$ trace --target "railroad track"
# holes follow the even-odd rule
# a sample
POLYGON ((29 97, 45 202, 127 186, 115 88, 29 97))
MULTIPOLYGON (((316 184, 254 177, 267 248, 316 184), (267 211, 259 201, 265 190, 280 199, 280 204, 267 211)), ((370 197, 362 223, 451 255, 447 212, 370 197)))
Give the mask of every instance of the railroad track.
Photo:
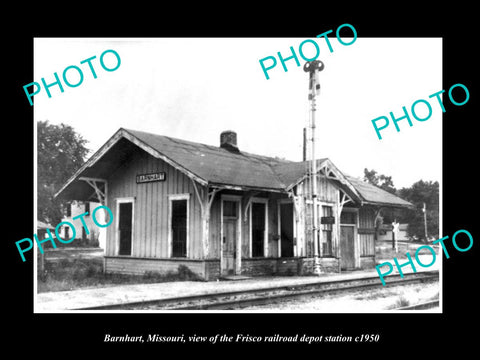
MULTIPOLYGON (((383 288, 378 276, 371 276, 366 278, 316 282, 296 285, 279 286, 257 289, 250 289, 238 291, 220 292, 182 297, 153 300, 92 307, 87 310, 111 310, 115 309, 132 310, 235 310, 250 306, 267 304, 277 300, 297 298, 312 295, 328 295, 370 288, 383 288)), ((402 279, 399 274, 386 277, 386 287, 399 286, 415 283, 438 281, 439 277, 438 271, 428 271, 424 272, 407 274, 402 279)))
POLYGON ((435 299, 435 300, 430 301, 412 305, 397 308, 394 310, 422 310, 434 308, 439 306, 439 299, 435 299))

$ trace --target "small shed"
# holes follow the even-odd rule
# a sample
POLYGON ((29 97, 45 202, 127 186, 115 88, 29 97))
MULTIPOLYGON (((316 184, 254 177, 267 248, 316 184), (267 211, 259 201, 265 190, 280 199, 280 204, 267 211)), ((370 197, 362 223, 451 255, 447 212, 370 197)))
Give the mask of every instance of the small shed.
POLYGON ((177 270, 182 264, 202 278, 209 280, 232 274, 241 275, 296 274, 313 272, 314 262, 318 261, 322 272, 338 272, 344 270, 373 267, 375 263, 375 219, 382 207, 411 207, 410 203, 361 180, 345 175, 327 158, 317 160, 319 194, 317 203, 320 228, 317 239, 313 239, 312 226, 313 205, 310 199, 310 179, 307 162, 295 162, 243 152, 237 145, 237 134, 230 130, 220 134, 220 146, 207 145, 145 132, 121 128, 66 182, 56 195, 65 199, 85 201, 97 201, 108 206, 114 215, 114 221, 107 229, 105 256, 105 272, 140 274, 150 271, 165 273, 177 270), (318 256, 313 252, 316 245, 319 250, 318 256))
MULTIPOLYGON (((76 240, 81 240, 84 245, 97 246, 103 249, 105 248, 105 236, 102 236, 105 230, 95 225, 91 215, 93 210, 100 205, 99 203, 90 201, 81 202, 77 201, 72 201, 68 208, 67 214, 62 218, 62 222, 67 222, 73 224, 76 230, 75 235, 76 240), (81 214, 86 213, 86 215, 79 218, 81 214), (85 228, 89 229, 88 235, 85 228)), ((65 225, 60 227, 58 231, 60 236, 64 239, 71 239, 73 234, 70 233, 71 229, 69 225, 65 225)), ((78 244, 79 241, 74 242, 78 244)))
MULTIPOLYGON (((390 224, 381 224, 383 225, 379 226, 377 239, 381 241, 392 241, 392 232, 393 226, 390 224)), ((402 223, 400 224, 399 225, 399 229, 397 237, 397 240, 404 241, 409 241, 408 232, 408 224, 402 223)))
MULTIPOLYGON (((55 228, 49 224, 39 220, 37 220, 37 231, 36 233, 39 240, 46 238, 46 234, 48 228, 52 233, 55 229, 55 228)), ((39 269, 42 273, 43 272, 45 268, 45 260, 44 258, 45 256, 43 252, 38 251, 37 254, 39 262, 39 269)))

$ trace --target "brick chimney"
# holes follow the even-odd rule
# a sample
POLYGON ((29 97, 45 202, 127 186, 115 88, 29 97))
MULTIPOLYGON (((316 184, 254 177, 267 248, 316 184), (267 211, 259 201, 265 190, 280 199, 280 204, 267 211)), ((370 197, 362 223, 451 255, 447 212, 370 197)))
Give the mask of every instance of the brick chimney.
POLYGON ((225 130, 227 131, 223 131, 220 135, 220 147, 225 149, 229 151, 238 153, 240 152, 237 145, 237 136, 236 132, 229 130, 225 130))

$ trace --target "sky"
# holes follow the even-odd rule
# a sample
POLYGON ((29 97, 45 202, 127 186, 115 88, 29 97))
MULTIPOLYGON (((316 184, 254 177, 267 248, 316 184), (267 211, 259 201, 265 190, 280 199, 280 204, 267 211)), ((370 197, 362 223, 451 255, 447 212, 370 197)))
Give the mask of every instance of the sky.
MULTIPOLYGON (((61 79, 64 69, 74 64, 83 71, 84 81, 77 87, 68 87, 63 83, 64 93, 56 86, 50 87, 51 99, 43 88, 34 98, 34 121, 47 120, 53 124, 65 123, 71 126, 88 141, 87 147, 93 152, 99 149, 120 127, 144 131, 217 146, 221 131, 234 130, 237 134, 238 145, 241 151, 302 161, 303 128, 307 126, 309 115, 308 90, 308 74, 303 71, 304 60, 299 56, 299 46, 306 38, 35 38, 34 43, 34 81, 40 83, 43 77, 47 84, 54 82, 54 71, 61 79), (101 67, 99 60, 102 52, 112 49, 120 55, 121 63, 117 70, 108 72, 101 67), (278 65, 268 72, 270 79, 266 78, 258 60, 275 55, 278 65), (277 52, 285 58, 291 55, 290 47, 294 48, 302 66, 297 66, 294 60, 286 60, 287 72, 283 70, 277 52), (91 62, 97 76, 94 80, 88 65, 80 61, 96 56, 91 62)), ((325 66, 319 77, 322 91, 317 99, 316 124, 316 157, 327 157, 345 174, 362 177, 364 168, 375 169, 378 173, 391 176, 396 188, 408 187, 418 180, 441 181, 442 167, 442 112, 437 100, 427 97, 442 90, 442 38, 363 38, 359 35, 353 44, 344 47, 335 37, 329 39, 334 50, 330 52, 324 39, 314 39, 320 50, 319 58, 325 66), (398 118, 403 116, 403 105, 409 112, 413 127, 405 120, 398 122, 400 132, 396 131, 391 118, 389 127, 381 132, 382 140, 378 139, 371 120, 392 113, 398 118), (429 120, 421 122, 414 119, 411 113, 411 105, 418 99, 428 100, 433 112, 429 120)), ((103 57, 107 67, 115 67, 116 59, 110 52, 103 57)), ((313 45, 307 43, 302 49, 306 57, 315 54, 313 45)), ((415 109, 419 117, 426 117, 425 106, 420 103, 415 109)), ((73 83, 79 80, 75 70, 68 70, 68 80, 73 83)), ((352 38, 344 37, 343 42, 352 42, 352 38)))

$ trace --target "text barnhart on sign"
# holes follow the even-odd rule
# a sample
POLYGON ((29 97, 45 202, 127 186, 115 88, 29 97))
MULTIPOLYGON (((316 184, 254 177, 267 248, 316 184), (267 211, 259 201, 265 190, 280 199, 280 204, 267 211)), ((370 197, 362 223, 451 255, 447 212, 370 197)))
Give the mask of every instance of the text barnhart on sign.
POLYGON ((166 177, 166 173, 164 172, 155 172, 157 173, 144 174, 140 174, 136 176, 136 183, 144 183, 160 181, 165 181, 166 177))

